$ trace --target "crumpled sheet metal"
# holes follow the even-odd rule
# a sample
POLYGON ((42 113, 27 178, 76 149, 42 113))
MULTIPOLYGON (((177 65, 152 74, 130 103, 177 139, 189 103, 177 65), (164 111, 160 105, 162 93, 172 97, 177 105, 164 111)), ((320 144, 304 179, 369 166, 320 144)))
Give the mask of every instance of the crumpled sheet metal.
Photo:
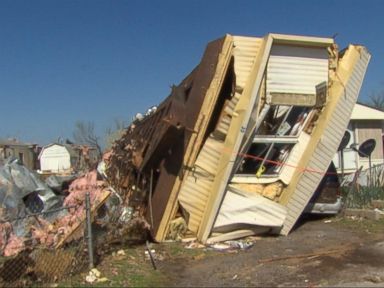
MULTIPOLYGON (((23 198, 35 192, 40 200, 43 204, 42 211, 40 212, 45 212, 62 205, 60 197, 56 196, 51 189, 32 172, 25 167, 10 159, 4 166, 0 167, 0 199, 1 207, 5 210, 2 211, 1 220, 8 219, 13 219, 26 216, 26 208, 30 210, 33 208, 25 206, 23 198)), ((20 230, 18 234, 24 234, 20 230)))
POLYGON ((78 177, 75 175, 50 175, 46 180, 45 178, 45 182, 55 193, 60 194, 65 194, 66 190, 67 190, 70 183, 78 177))

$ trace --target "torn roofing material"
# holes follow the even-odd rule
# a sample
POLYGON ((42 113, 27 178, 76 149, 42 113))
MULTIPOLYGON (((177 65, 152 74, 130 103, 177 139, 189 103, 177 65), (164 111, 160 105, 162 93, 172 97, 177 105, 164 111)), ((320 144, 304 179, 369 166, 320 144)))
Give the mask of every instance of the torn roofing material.
POLYGON ((129 204, 145 213, 154 237, 159 241, 166 240, 170 221, 181 215, 186 221, 189 232, 195 234, 200 241, 205 242, 215 239, 230 239, 244 236, 264 228, 286 235, 290 231, 312 196, 329 165, 345 130, 358 95, 370 56, 365 47, 351 45, 341 54, 333 39, 291 35, 269 34, 263 38, 234 36, 228 35, 209 44, 201 62, 181 84, 173 88, 170 96, 151 114, 131 125, 124 136, 115 143, 107 172, 110 181, 129 204), (229 198, 237 199, 246 206, 234 208, 227 205, 229 198), (261 209, 260 202, 268 206, 268 211, 261 209))

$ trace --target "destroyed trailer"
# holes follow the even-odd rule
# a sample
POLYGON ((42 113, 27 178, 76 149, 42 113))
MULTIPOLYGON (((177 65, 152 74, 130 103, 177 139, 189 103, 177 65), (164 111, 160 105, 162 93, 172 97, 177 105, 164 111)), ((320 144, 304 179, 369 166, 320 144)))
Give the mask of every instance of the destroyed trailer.
POLYGON ((233 36, 229 35, 209 43, 200 63, 179 85, 173 87, 170 95, 157 107, 156 111, 134 121, 119 140, 115 142, 108 165, 107 173, 110 183, 125 200, 126 204, 146 218, 151 227, 152 236, 158 241, 187 237, 195 237, 204 244, 268 232, 287 235, 300 217, 327 170, 343 136, 359 92, 370 57, 366 48, 359 45, 350 45, 340 52, 334 39, 291 35, 269 34, 262 38, 233 36))

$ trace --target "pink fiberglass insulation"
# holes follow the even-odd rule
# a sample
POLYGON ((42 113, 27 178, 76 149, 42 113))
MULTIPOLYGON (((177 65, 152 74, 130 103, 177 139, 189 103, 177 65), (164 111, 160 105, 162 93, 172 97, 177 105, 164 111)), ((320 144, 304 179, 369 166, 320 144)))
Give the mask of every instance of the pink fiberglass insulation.
POLYGON ((73 181, 69 187, 69 195, 65 198, 64 202, 64 206, 76 206, 76 208, 72 208, 68 209, 69 214, 59 219, 55 225, 58 229, 58 232, 55 239, 62 239, 71 232, 73 227, 77 224, 84 220, 85 214, 85 201, 86 193, 89 192, 90 194, 90 203, 92 207, 101 200, 101 196, 105 187, 105 182, 97 179, 97 171, 93 170, 80 177, 73 181))
POLYGON ((0 251, 3 251, 5 248, 7 244, 9 239, 12 232, 12 225, 8 222, 4 222, 6 223, 0 223, 0 251))
POLYGON ((5 247, 3 252, 6 257, 15 255, 22 251, 25 247, 24 242, 24 238, 20 237, 18 237, 14 234, 12 232, 5 247))
POLYGON ((101 193, 103 188, 104 181, 97 180, 97 170, 92 171, 87 173, 83 176, 73 181, 69 187, 69 195, 65 198, 64 202, 64 206, 79 206, 73 209, 69 209, 69 215, 65 216, 62 222, 67 223, 71 226, 75 222, 76 222, 84 216, 85 202, 85 197, 87 192, 91 193, 90 194, 90 202, 92 206, 95 201, 101 193))
POLYGON ((69 195, 65 198, 64 202, 64 206, 81 205, 85 203, 85 196, 88 191, 90 194, 90 199, 92 204, 101 192, 104 181, 97 180, 97 170, 92 171, 87 173, 83 176, 73 181, 69 187, 69 195))
POLYGON ((0 250, 4 256, 12 256, 17 254, 25 248, 24 243, 24 239, 20 237, 18 237, 13 233, 13 229, 11 224, 7 222, 5 223, 0 223, 0 250))

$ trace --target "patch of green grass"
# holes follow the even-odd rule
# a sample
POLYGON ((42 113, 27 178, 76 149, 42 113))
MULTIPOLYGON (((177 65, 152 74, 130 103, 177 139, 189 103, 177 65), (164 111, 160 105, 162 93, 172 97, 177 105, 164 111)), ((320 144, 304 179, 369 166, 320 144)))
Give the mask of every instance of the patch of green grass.
POLYGON ((124 255, 118 255, 117 252, 121 248, 116 248, 113 252, 103 256, 99 263, 95 266, 101 273, 101 277, 105 277, 109 280, 107 282, 97 283, 97 282, 90 284, 85 281, 88 271, 79 275, 77 275, 58 284, 58 287, 76 287, 80 286, 87 287, 156 287, 160 286, 165 287, 169 286, 170 280, 162 271, 162 264, 177 259, 191 260, 191 261, 204 259, 204 258, 222 254, 217 251, 206 249, 205 247, 189 249, 185 248, 186 243, 176 242, 168 242, 158 244, 150 243, 150 248, 154 250, 155 262, 158 269, 156 271, 153 267, 150 260, 145 256, 146 246, 142 245, 133 247, 124 247, 124 255))
POLYGON ((139 246, 137 247, 124 249, 125 255, 118 255, 114 252, 113 255, 107 255, 95 266, 101 273, 101 278, 104 277, 109 280, 105 282, 95 282, 91 284, 86 282, 85 279, 88 274, 88 272, 77 275, 58 284, 58 287, 77 287, 81 286, 86 287, 149 287, 168 286, 166 277, 162 274, 160 270, 154 270, 150 261, 145 259, 145 246, 139 246))
POLYGON ((372 200, 384 200, 384 187, 370 186, 372 187, 363 187, 359 187, 354 189, 347 187, 342 187, 342 192, 344 200, 343 200, 347 208, 369 208, 372 206, 371 203, 372 200))
POLYGON ((162 261, 169 261, 176 258, 191 259, 196 259, 200 260, 204 258, 217 253, 216 251, 210 251, 203 248, 199 248, 189 249, 185 248, 186 243, 174 242, 168 243, 152 244, 150 248, 155 250, 154 255, 156 260, 157 270, 154 269, 149 259, 145 257, 145 253, 146 249, 145 245, 138 246, 131 248, 124 248, 125 255, 117 255, 116 252, 104 256, 96 266, 101 273, 101 277, 105 277, 109 280, 107 282, 97 283, 97 282, 90 284, 85 281, 88 272, 77 275, 58 284, 58 287, 76 287, 80 286, 87 287, 114 287, 119 286, 128 287, 157 287, 161 286, 165 287, 169 286, 169 279, 162 273, 161 268, 162 261))

